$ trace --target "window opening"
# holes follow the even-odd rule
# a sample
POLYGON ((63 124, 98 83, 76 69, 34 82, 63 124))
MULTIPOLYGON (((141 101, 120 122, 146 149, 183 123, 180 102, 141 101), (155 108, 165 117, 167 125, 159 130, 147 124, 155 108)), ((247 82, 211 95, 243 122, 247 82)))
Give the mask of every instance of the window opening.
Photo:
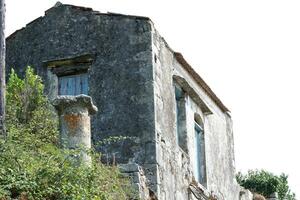
POLYGON ((185 151, 187 152, 187 144, 186 139, 187 135, 186 126, 186 107, 185 94, 183 90, 180 87, 176 86, 175 85, 175 90, 176 108, 176 137, 178 145, 185 151))
POLYGON ((88 94, 88 77, 87 73, 82 73, 84 74, 71 75, 63 76, 59 76, 58 79, 58 95, 71 95, 88 94))
POLYGON ((194 130, 195 132, 194 145, 195 149, 194 168, 194 173, 196 181, 197 181, 202 185, 206 187, 206 173, 205 154, 205 140, 203 128, 195 121, 195 126, 194 130))

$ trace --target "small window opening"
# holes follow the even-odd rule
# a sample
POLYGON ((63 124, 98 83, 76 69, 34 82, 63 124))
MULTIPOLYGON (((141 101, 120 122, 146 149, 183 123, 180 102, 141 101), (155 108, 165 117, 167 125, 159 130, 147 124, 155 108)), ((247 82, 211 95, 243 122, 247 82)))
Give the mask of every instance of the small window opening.
POLYGON ((63 76, 59 76, 58 79, 58 95, 71 95, 88 94, 88 77, 87 73, 82 73, 84 74, 71 75, 63 76))
POLYGON ((199 125, 203 123, 201 123, 196 121, 196 117, 195 120, 195 124, 194 129, 195 133, 194 142, 194 146, 195 150, 194 155, 194 174, 196 181, 197 181, 202 185, 205 187, 206 187, 206 172, 205 153, 205 140, 203 126, 199 125))
POLYGON ((187 144, 186 139, 187 141, 186 126, 186 107, 185 94, 183 90, 180 87, 176 86, 175 85, 175 90, 176 108, 176 123, 177 131, 176 129, 177 135, 176 133, 177 141, 178 145, 185 151, 187 152, 187 144))
POLYGON ((88 95, 89 85, 88 86, 89 80, 89 71, 93 61, 95 57, 91 54, 80 55, 80 56, 64 58, 63 59, 46 61, 44 63, 51 71, 53 75, 56 75, 57 79, 57 87, 58 89, 56 94, 61 95, 78 95, 83 94, 88 95))

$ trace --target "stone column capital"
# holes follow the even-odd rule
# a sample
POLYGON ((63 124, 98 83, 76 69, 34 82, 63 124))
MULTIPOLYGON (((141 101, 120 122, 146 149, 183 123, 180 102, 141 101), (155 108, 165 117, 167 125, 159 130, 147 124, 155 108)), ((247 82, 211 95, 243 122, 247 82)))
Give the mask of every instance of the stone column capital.
POLYGON ((87 150, 91 148, 91 134, 90 119, 90 115, 97 113, 97 107, 93 103, 91 97, 86 95, 69 96, 59 96, 51 102, 58 112, 60 128, 60 143, 63 148, 72 149, 82 149, 78 160, 83 161, 83 163, 90 164, 91 162, 91 158, 87 151, 87 150))
POLYGON ((82 107, 87 108, 90 115, 91 115, 95 114, 98 110, 98 108, 93 104, 92 99, 90 96, 84 95, 70 96, 72 95, 62 95, 64 96, 59 96, 52 101, 52 105, 56 108, 59 113, 61 113, 66 109, 76 106, 77 107, 82 107))

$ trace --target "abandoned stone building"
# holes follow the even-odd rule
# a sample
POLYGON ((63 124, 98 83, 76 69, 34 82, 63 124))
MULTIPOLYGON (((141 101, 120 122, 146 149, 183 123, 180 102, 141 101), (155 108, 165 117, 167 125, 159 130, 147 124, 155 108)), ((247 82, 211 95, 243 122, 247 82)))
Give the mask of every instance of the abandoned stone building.
POLYGON ((116 162, 125 173, 138 173, 138 186, 143 187, 141 180, 145 180, 151 196, 161 200, 212 199, 235 200, 247 199, 246 192, 238 185, 235 178, 234 153, 232 123, 229 111, 226 107, 210 88, 188 63, 181 54, 173 51, 159 34, 150 19, 146 17, 124 15, 111 13, 101 13, 88 8, 62 4, 58 4, 46 11, 44 16, 33 21, 7 38, 7 75, 13 67, 17 73, 22 75, 27 65, 32 66, 43 79, 45 86, 45 92, 51 100, 59 95, 71 95, 86 94, 92 97, 94 103, 100 111, 91 117, 92 140, 94 147, 102 153, 104 162, 116 162))

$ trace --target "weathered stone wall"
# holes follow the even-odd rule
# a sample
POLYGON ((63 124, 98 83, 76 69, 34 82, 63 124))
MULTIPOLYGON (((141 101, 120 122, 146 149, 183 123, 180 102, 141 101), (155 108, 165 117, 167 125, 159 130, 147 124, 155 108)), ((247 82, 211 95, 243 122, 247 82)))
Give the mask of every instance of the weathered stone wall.
POLYGON ((191 180, 190 164, 186 153, 180 149, 176 143, 176 117, 174 87, 172 79, 173 69, 173 53, 167 49, 157 32, 153 29, 153 47, 154 61, 153 59, 154 67, 154 88, 155 110, 155 117, 156 147, 156 164, 152 163, 157 169, 157 173, 155 174, 156 182, 152 182, 152 184, 156 184, 156 191, 158 198, 163 200, 172 199, 187 199, 188 195, 188 186, 191 180))
POLYGON ((89 80, 89 90, 88 94, 92 97, 95 104, 99 108, 99 112, 92 118, 92 136, 95 144, 104 139, 108 140, 110 145, 104 146, 103 142, 98 149, 102 151, 106 161, 111 162, 113 156, 117 163, 125 163, 129 161, 143 163, 153 157, 149 144, 154 128, 154 107, 153 98, 151 39, 151 27, 148 18, 128 16, 113 14, 104 14, 96 12, 90 9, 66 5, 58 5, 46 11, 46 16, 39 18, 27 25, 25 29, 19 31, 7 38, 7 73, 13 66, 17 73, 22 75, 27 65, 34 67, 38 74, 42 76, 46 86, 46 93, 53 97, 57 95, 57 79, 47 67, 44 61, 52 61, 89 54, 94 57, 88 72, 89 80), (112 142, 108 138, 116 135, 117 141, 112 142))
POLYGON ((135 163, 131 163, 127 164, 121 164, 118 166, 121 173, 126 176, 130 178, 133 184, 134 188, 137 192, 138 193, 137 196, 142 200, 155 200, 155 196, 148 187, 148 180, 145 175, 144 171, 142 167, 135 163))
POLYGON ((109 163, 114 162, 143 167, 142 172, 139 170, 134 172, 144 179, 150 189, 148 194, 157 196, 159 200, 174 200, 197 199, 197 195, 216 196, 221 200, 239 200, 240 188, 235 180, 232 124, 230 116, 220 108, 176 59, 172 51, 154 28, 152 23, 148 18, 110 14, 101 14, 90 9, 66 5, 58 5, 46 11, 46 16, 39 18, 11 36, 7 40, 7 70, 14 66, 18 74, 23 74, 27 64, 33 66, 45 82, 47 94, 53 99, 57 94, 57 76, 48 68, 47 63, 64 59, 71 60, 76 57, 84 55, 91 55, 92 60, 88 64, 89 89, 88 93, 92 98, 99 111, 92 119, 91 127, 94 144, 104 157, 104 161, 109 163), (194 147, 194 124, 195 112, 203 124, 205 137, 206 165, 206 175, 207 183, 204 187, 193 181, 194 147), (187 91, 185 98, 186 108, 186 136, 180 148, 177 143, 176 128, 176 104, 174 90, 175 81, 187 91), (145 177, 140 175, 145 173, 145 177))
POLYGON ((254 200, 252 199, 256 200, 255 199, 252 193, 248 190, 241 188, 240 195, 240 200, 254 200))
POLYGON ((156 154, 158 171, 157 176, 158 193, 159 199, 165 200, 172 199, 187 199, 192 197, 188 192, 189 185, 192 181, 193 174, 194 156, 194 123, 195 113, 201 118, 204 127, 206 159, 206 170, 207 182, 206 191, 218 197, 218 199, 235 200, 239 200, 240 188, 235 179, 234 152, 232 126, 231 118, 228 114, 223 112, 195 81, 192 77, 175 58, 172 50, 168 47, 166 43, 153 28, 154 77, 155 111, 156 144, 157 148, 156 154), (180 148, 176 141, 176 106, 174 84, 181 81, 181 86, 190 87, 185 89, 195 92, 192 94, 186 94, 186 119, 187 125, 186 129, 187 139, 187 148, 185 151, 180 148), (197 102, 196 96, 200 97, 202 102, 197 102))

